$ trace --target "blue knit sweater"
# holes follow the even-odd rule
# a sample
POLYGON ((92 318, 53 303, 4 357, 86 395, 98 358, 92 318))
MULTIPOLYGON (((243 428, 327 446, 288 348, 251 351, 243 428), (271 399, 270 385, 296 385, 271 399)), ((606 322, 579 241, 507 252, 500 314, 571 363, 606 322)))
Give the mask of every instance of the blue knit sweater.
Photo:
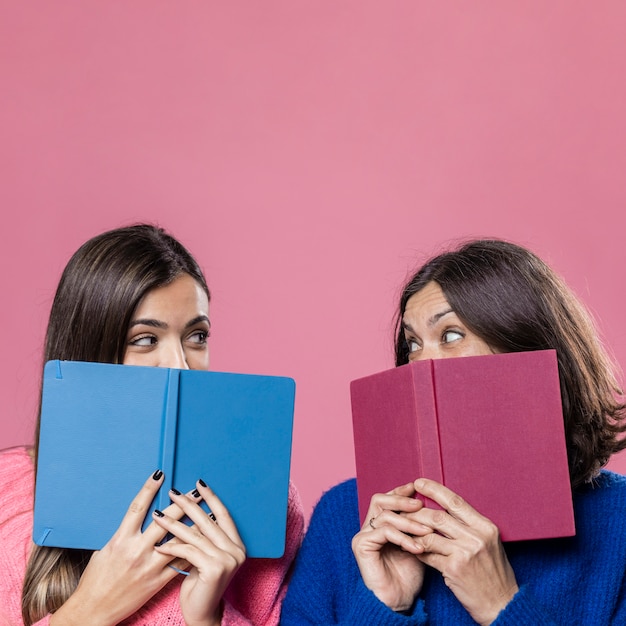
MULTIPOLYGON (((493 622, 494 626, 580 626, 626 625, 626 477, 604 470, 593 484, 578 491, 573 498, 577 531, 576 537, 504 544, 521 590, 493 622)), ((357 505, 356 481, 352 479, 336 486, 325 494, 316 507, 300 552, 283 607, 281 625, 325 624, 358 625, 470 625, 475 623, 447 587, 438 571, 427 568, 425 581, 411 615, 395 613, 382 603, 364 586, 351 547, 351 539, 360 529, 357 505)), ((525 504, 520 501, 520 515, 525 504)))

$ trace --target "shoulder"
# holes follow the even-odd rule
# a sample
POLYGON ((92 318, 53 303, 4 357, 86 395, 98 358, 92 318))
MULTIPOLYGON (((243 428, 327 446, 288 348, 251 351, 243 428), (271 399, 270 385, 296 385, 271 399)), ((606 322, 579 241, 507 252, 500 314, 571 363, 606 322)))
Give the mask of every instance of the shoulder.
POLYGON ((626 524, 626 518, 623 514, 626 503, 626 476, 607 470, 602 470, 594 480, 575 492, 574 499, 575 508, 577 512, 577 527, 582 520, 587 520, 596 527, 601 518, 604 524, 612 526, 617 524, 621 527, 626 524))
POLYGON ((20 446, 0 450, 0 484, 6 485, 17 481, 34 483, 34 464, 28 448, 24 446, 20 446))
POLYGON ((356 478, 349 478, 332 487, 322 495, 322 499, 333 499, 337 498, 342 500, 345 499, 352 500, 357 497, 356 484, 356 478))
POLYGON ((352 526, 356 525, 358 528, 358 501, 356 479, 351 478, 336 485, 324 492, 314 509, 311 524, 316 520, 322 518, 326 520, 335 520, 335 523, 344 522, 348 523, 352 526))
POLYGON ((625 491, 626 489, 626 476, 606 469, 601 471, 597 480, 598 484, 604 487, 611 488, 616 488, 625 491))
POLYGON ((359 530, 360 526, 358 512, 356 484, 355 478, 332 487, 323 494, 314 509, 297 560, 295 578, 307 577, 306 572, 324 572, 323 579, 336 577, 337 573, 353 562, 351 544, 352 539, 359 530))
POLYGON ((32 515, 34 487, 34 464, 27 447, 15 447, 0 451, 0 483, 3 487, 0 493, 0 526, 6 528, 17 519, 25 519, 32 515))
POLYGON ((590 483, 580 490, 580 495, 584 498, 626 498, 626 476, 607 470, 602 470, 590 483))
POLYGON ((357 504, 357 484, 355 478, 350 478, 332 487, 324 493, 320 499, 318 506, 323 504, 327 506, 330 505, 336 506, 334 505, 352 506, 357 504))
POLYGON ((287 541, 300 545, 304 531, 304 515, 302 502, 298 491, 294 483, 290 481, 289 485, 287 509, 287 541))
POLYGON ((291 514, 302 515, 303 508, 301 500, 300 495, 297 488, 293 482, 289 480, 288 497, 288 509, 291 514))

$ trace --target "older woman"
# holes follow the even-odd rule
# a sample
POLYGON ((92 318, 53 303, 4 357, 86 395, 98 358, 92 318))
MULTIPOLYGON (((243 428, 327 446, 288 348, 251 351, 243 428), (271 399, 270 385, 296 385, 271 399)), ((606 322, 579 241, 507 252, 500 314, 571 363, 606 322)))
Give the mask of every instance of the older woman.
POLYGON ((325 493, 315 510, 299 556, 283 610, 281 624, 289 624, 507 625, 626 624, 626 478, 602 469, 612 454, 626 447, 622 434, 626 430, 625 409, 614 373, 587 313, 561 279, 533 253, 513 243, 497 240, 477 240, 432 258, 406 283, 397 313, 396 366, 418 359, 435 359, 507 352, 555 349, 557 353, 569 466, 577 532, 576 537, 502 544, 497 527, 454 493, 437 482, 420 477, 385 494, 373 495, 364 525, 359 527, 356 482, 350 479, 325 493), (431 498, 443 508, 439 512, 425 507, 421 498, 431 498))

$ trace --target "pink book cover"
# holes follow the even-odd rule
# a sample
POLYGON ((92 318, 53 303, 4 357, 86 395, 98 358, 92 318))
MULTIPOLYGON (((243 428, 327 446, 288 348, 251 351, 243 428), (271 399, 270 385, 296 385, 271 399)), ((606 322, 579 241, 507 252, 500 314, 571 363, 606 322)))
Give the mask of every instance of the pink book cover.
MULTIPOLYGON (((448 486, 498 526, 503 541, 511 541, 572 536, 575 531, 556 355, 555 350, 545 350, 415 362, 352 381, 351 394, 357 479, 360 518, 363 522, 372 494, 387 491, 420 477, 432 478, 448 486)), ((437 508, 436 503, 427 501, 427 506, 437 508)))

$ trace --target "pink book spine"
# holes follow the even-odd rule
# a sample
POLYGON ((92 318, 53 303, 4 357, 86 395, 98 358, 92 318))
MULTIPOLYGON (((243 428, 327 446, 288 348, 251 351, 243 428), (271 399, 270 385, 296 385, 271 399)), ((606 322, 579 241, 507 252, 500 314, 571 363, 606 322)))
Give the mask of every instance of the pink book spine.
MULTIPOLYGON (((413 395, 414 418, 417 429, 417 442, 418 474, 413 479, 424 477, 444 483, 444 476, 440 443, 434 372, 432 360, 410 364, 412 383, 411 388, 413 395)), ((425 499, 426 506, 433 508, 441 508, 435 502, 429 499, 425 499)))

